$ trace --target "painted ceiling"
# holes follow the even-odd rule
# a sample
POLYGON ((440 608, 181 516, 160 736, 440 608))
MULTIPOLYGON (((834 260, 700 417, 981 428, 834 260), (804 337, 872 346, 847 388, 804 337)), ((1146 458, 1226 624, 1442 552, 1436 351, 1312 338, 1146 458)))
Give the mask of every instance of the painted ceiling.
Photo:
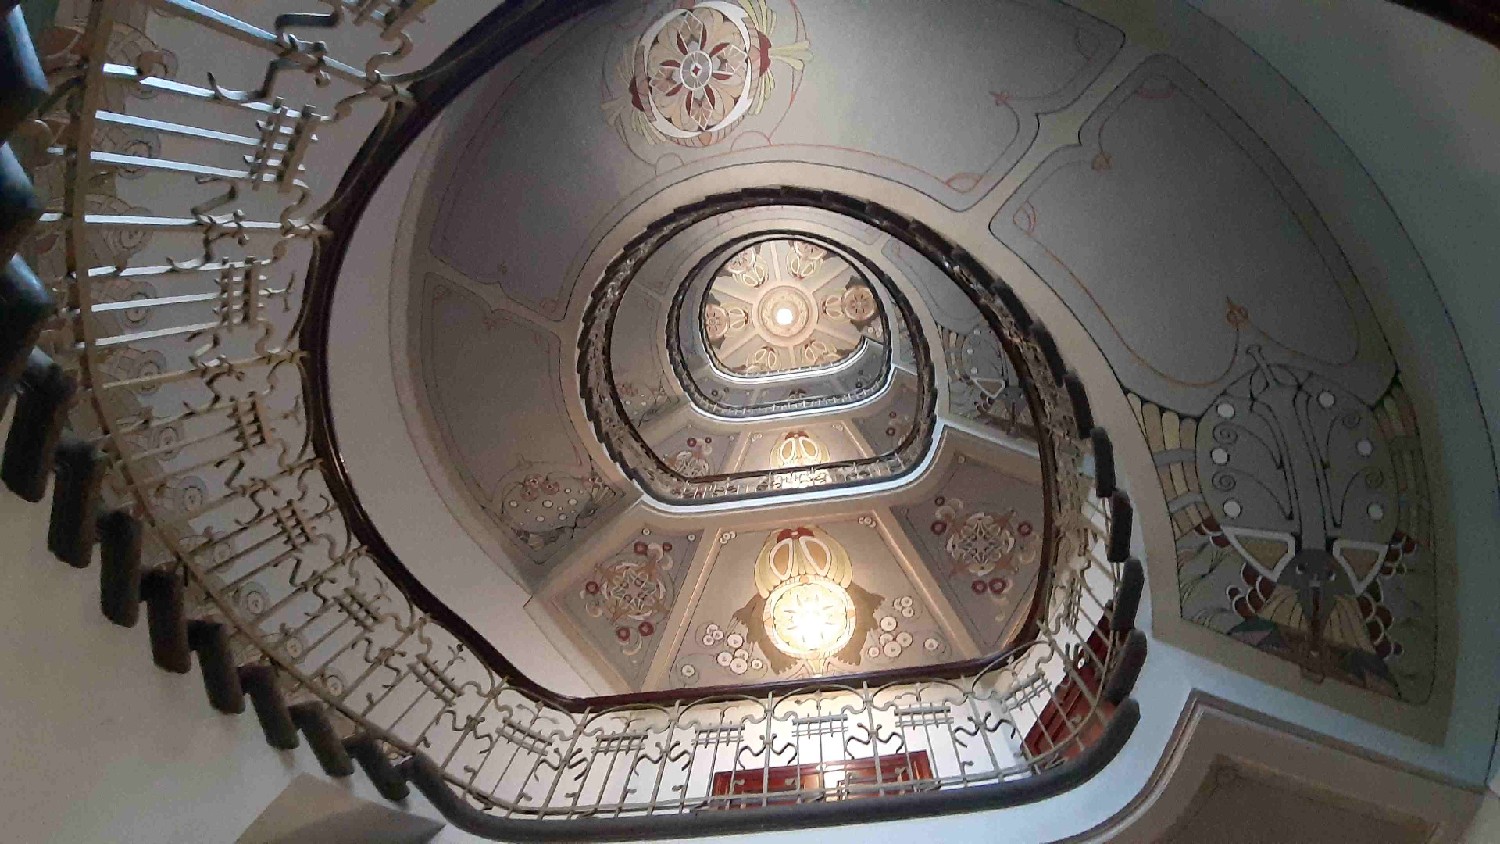
MULTIPOLYGON (((936 268, 900 242, 819 210, 734 213, 705 226, 701 245, 772 229, 834 239, 892 278, 914 305, 919 324, 889 328, 895 370, 877 401, 806 419, 730 423, 699 412, 672 377, 664 331, 672 297, 701 250, 677 243, 652 258, 620 317, 611 364, 623 407, 658 456, 684 474, 715 475, 792 459, 875 456, 904 434, 919 403, 912 349, 921 342, 932 352, 939 428, 927 466, 899 490, 834 496, 773 517, 751 506, 689 513, 653 505, 607 456, 578 400, 577 342, 586 302, 608 259, 651 221, 702 196, 755 184, 812 184, 897 204, 965 244, 1071 339, 1070 362, 1088 359, 1090 396, 1116 396, 1150 468, 1132 481, 1131 495, 1156 497, 1146 535, 1171 536, 1150 570, 1157 613, 1197 630, 1181 638, 1212 657, 1346 708, 1418 705, 1444 693, 1442 543, 1434 528, 1421 431, 1430 418, 1422 386, 1406 374, 1372 281, 1405 270, 1356 234, 1370 211, 1342 198, 1359 164, 1284 82, 1225 34, 1176 4, 1153 24, 1173 36, 1141 40, 1139 23, 1105 4, 1004 0, 869 4, 843 0, 621 2, 573 20, 496 68, 457 105, 417 203, 409 285, 398 294, 408 333, 394 353, 416 387, 412 426, 435 444, 432 471, 449 479, 450 506, 614 690, 713 684, 938 662, 993 652, 1025 621, 1039 573, 1029 566, 1042 507, 1034 457, 1038 438, 1015 367, 977 307, 936 268), (784 541, 849 561, 842 588, 850 603, 836 652, 808 660, 778 647, 756 563, 784 541)), ((871 302, 850 300, 848 264, 827 260, 803 277, 790 268, 807 258, 789 239, 735 253, 719 265, 703 307, 717 362, 742 375, 807 364, 797 351, 815 335, 824 363, 849 354, 871 302), (762 297, 795 277, 795 342, 778 345, 762 297)))
POLYGON ((772 375, 833 366, 848 360, 864 341, 883 342, 886 335, 881 302, 867 283, 845 259, 808 240, 778 238, 748 246, 734 254, 724 263, 705 292, 700 323, 708 345, 708 355, 722 370, 739 375, 772 375))

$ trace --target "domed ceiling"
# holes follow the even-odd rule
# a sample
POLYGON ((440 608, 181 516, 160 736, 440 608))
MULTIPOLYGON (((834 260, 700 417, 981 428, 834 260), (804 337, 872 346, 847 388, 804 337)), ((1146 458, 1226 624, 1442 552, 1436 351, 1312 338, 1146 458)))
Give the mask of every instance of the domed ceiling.
POLYGON ((1047 441, 1008 343, 942 263, 846 207, 724 199, 743 189, 787 186, 882 203, 940 232, 993 270, 1069 347, 1100 413, 1141 432, 1131 489, 1158 554, 1150 574, 1158 624, 1212 657, 1378 720, 1387 700, 1409 708, 1444 699, 1449 671, 1438 657, 1446 599, 1419 423, 1427 414, 1393 352, 1410 341, 1383 328, 1362 279, 1396 271, 1392 254, 1352 236, 1362 194, 1327 174, 1357 178, 1359 165, 1281 80, 1207 20, 1175 4, 1148 28, 1125 11, 1042 0, 960 0, 939 4, 700 0, 612 4, 574 19, 498 66, 455 106, 424 192, 413 201, 409 282, 395 293, 407 335, 394 351, 419 400, 407 412, 431 447, 430 469, 460 520, 534 596, 533 607, 618 691, 835 674, 953 661, 1001 651, 1043 593, 1036 538, 1047 507, 1037 456, 1047 441))

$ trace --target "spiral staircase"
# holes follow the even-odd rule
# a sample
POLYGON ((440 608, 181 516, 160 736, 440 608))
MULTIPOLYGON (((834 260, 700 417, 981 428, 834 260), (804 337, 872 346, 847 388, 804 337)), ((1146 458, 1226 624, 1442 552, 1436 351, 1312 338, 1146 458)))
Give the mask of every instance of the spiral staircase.
MULTIPOLYGON (((571 0, 499 3, 439 51, 418 44, 432 0, 326 0, 324 11, 233 16, 192 0, 95 0, 71 45, 48 45, 44 68, 17 2, 6 3, 0 64, 0 184, 0 402, 14 406, 0 474, 11 495, 51 508, 46 548, 63 565, 99 568, 99 613, 123 629, 146 623, 152 661, 162 672, 197 674, 212 710, 255 719, 272 749, 308 748, 328 778, 365 777, 384 799, 403 805, 414 788, 455 827, 495 841, 630 840, 718 835, 920 817, 1041 801, 1087 783, 1119 754, 1142 715, 1132 693, 1147 658, 1147 636, 1135 623, 1147 584, 1130 481, 1115 465, 1115 432, 1096 422, 1087 387, 1054 337, 995 272, 936 229, 891 205, 833 190, 778 184, 713 193, 663 213, 619 249, 591 290, 577 351, 578 376, 593 433, 626 477, 662 505, 740 504, 779 494, 810 500, 917 477, 941 450, 932 353, 898 284, 880 287, 881 269, 850 260, 876 289, 890 349, 864 338, 851 354, 861 381, 725 401, 744 377, 717 367, 706 328, 708 274, 671 301, 669 344, 685 349, 664 372, 725 425, 759 415, 827 413, 877 400, 901 361, 914 396, 913 425, 889 452, 845 461, 798 459, 777 467, 703 476, 658 453, 615 382, 616 315, 654 255, 695 226, 737 214, 834 213, 898 243, 966 295, 1007 358, 1044 499, 1039 576, 1025 621, 993 654, 883 670, 575 698, 539 685, 433 593, 395 551, 362 503, 335 428, 329 359, 336 290, 351 244, 383 178, 472 81, 554 30, 606 4, 571 0), (135 26, 149 12, 219 65, 187 68, 135 26), (122 183, 143 177, 163 186, 149 209, 133 205, 122 183), (773 783, 774 774, 802 778, 791 788, 773 783)), ((714 270, 734 251, 726 245, 701 262, 714 270)), ((1494 24, 1477 7, 1463 12, 1476 28, 1494 24)))

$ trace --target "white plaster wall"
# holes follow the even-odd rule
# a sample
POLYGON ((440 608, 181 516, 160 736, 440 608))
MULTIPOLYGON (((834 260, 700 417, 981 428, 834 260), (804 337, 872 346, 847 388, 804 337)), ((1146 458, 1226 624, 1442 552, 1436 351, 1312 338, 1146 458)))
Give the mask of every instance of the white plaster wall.
MULTIPOLYGON (((185 676, 164 672, 152 663, 144 616, 133 630, 109 623, 99 611, 98 565, 79 571, 58 562, 45 550, 50 503, 29 504, 0 488, 0 737, 0 840, 22 844, 85 844, 89 842, 150 842, 154 844, 216 844, 232 842, 299 772, 323 777, 309 748, 278 752, 267 745, 254 714, 224 715, 210 707, 197 668, 185 676)), ((362 800, 381 801, 363 774, 338 784, 362 800)), ((407 808, 434 818, 437 814, 415 795, 407 808)))
POLYGON ((1463 344, 1493 440, 1500 441, 1500 337, 1494 330, 1500 319, 1500 148, 1500 50, 1435 20, 1384 0, 1187 0, 1233 32, 1280 71, 1319 112, 1359 158, 1390 203, 1422 257, 1463 344))
MULTIPOLYGON (((446 506, 404 426, 391 353, 390 297, 392 284, 406 280, 393 278, 393 267, 409 265, 399 249, 402 212, 428 145, 441 135, 441 121, 415 142, 379 188, 350 246, 336 291, 329 345, 329 365, 336 433, 356 492, 386 541, 423 584, 511 660, 525 675, 558 692, 585 695, 596 692, 579 674, 577 657, 565 656, 523 608, 530 596, 478 544, 446 506)), ((476 361, 476 365, 505 365, 495 361, 476 361)))

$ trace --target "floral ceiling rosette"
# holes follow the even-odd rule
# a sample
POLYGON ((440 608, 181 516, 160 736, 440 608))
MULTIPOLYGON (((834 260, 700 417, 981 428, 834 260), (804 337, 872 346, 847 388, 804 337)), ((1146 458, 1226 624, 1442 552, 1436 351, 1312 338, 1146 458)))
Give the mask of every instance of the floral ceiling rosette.
POLYGON ((665 140, 686 147, 708 147, 725 137, 747 116, 762 113, 775 87, 773 60, 785 63, 793 72, 800 72, 808 48, 805 41, 783 46, 773 45, 776 16, 767 0, 700 0, 682 3, 655 20, 628 49, 615 75, 625 85, 622 94, 604 106, 628 142, 633 134, 653 143, 665 140))

